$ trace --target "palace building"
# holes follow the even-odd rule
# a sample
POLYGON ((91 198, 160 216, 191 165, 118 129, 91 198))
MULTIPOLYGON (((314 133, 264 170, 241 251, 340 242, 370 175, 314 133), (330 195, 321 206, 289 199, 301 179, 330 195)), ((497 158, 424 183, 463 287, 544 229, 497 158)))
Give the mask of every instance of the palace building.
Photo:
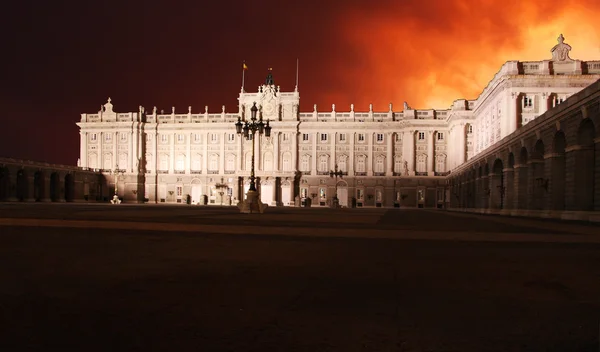
MULTIPOLYGON (((507 61, 475 100, 456 100, 447 110, 414 109, 405 102, 400 112, 390 104, 385 111, 374 111, 373 105, 363 109, 350 105, 349 110, 333 105, 324 112, 314 105, 312 111, 301 112, 299 87, 290 92, 281 91, 270 72, 265 82, 253 92, 241 90, 238 96, 238 111, 209 113, 207 106, 203 113, 193 113, 191 106, 184 112, 177 112, 174 106, 168 114, 153 107, 152 111, 115 112, 110 97, 97 113, 82 114, 78 124, 81 138, 79 167, 101 170, 113 186, 116 180, 119 195, 125 202, 184 203, 189 200, 194 204, 236 204, 248 190, 253 143, 255 150, 255 169, 262 202, 275 206, 328 206, 336 193, 341 206, 374 207, 441 207, 450 202, 449 174, 488 150, 588 86, 600 79, 600 61, 582 61, 569 58, 570 47, 561 35, 547 60, 531 62, 507 61), (256 102, 259 118, 270 121, 271 137, 260 136, 247 140, 236 134, 235 122, 250 119, 250 109, 256 102), (334 177, 329 173, 341 170, 342 176, 334 177)), ((111 196, 111 190, 103 189, 104 196, 111 196)))

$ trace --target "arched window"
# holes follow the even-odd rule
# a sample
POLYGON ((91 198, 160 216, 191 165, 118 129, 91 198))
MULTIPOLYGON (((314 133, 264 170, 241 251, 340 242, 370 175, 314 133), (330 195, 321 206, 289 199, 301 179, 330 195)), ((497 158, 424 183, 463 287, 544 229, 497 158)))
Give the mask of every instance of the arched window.
POLYGON ((113 165, 112 164, 112 153, 106 153, 104 155, 102 168, 106 170, 112 170, 113 165))
POLYGON ((394 158, 394 172, 399 173, 401 173, 403 170, 402 156, 400 155, 396 155, 394 158))
POLYGON ((384 171, 385 160, 385 156, 380 155, 376 157, 376 159, 374 167, 374 172, 379 173, 383 173, 384 171))
POLYGON ((426 172, 427 170, 426 171, 427 156, 423 154, 419 154, 417 157, 417 163, 416 172, 426 172))
POLYGON ((328 165, 329 160, 329 156, 325 154, 323 154, 319 156, 319 162, 318 171, 323 172, 327 172, 329 168, 328 165))
POLYGON ((195 154, 193 158, 192 157, 192 162, 191 169, 194 171, 201 171, 202 169, 202 155, 200 154, 195 154))
POLYGON ((360 155, 356 157, 356 172, 358 172, 362 173, 366 172, 365 163, 366 165, 366 156, 362 155, 360 155))
POLYGON ((94 169, 98 168, 98 157, 96 153, 90 153, 88 156, 88 163, 87 167, 94 169))
POLYGON ((183 171, 185 168, 185 155, 183 154, 178 154, 176 160, 175 170, 179 171, 183 171))
POLYGON ((263 156, 263 171, 273 171, 273 154, 270 152, 265 152, 263 156))
POLYGON ((310 159, 311 159, 310 155, 306 154, 302 156, 301 160, 300 171, 306 172, 310 172, 310 159))
POLYGON ((348 167, 347 163, 348 157, 345 155, 340 155, 338 158, 338 164, 337 162, 338 168, 338 170, 344 172, 348 172, 348 167))
POLYGON ((291 155, 289 152, 285 152, 282 156, 282 163, 283 171, 286 172, 292 171, 291 162, 291 155))
POLYGON ((161 154, 160 157, 159 162, 160 166, 159 170, 164 171, 168 170, 169 168, 169 156, 166 154, 161 154))
POLYGON ((212 171, 218 171, 219 169, 219 155, 217 154, 212 154, 210 155, 209 164, 209 170, 212 171))
POLYGON ((436 172, 445 172, 446 170, 446 157, 444 154, 440 154, 436 156, 436 172))
POLYGON ((225 172, 226 171, 231 171, 231 172, 235 171, 235 155, 233 154, 228 154, 226 158, 225 172))

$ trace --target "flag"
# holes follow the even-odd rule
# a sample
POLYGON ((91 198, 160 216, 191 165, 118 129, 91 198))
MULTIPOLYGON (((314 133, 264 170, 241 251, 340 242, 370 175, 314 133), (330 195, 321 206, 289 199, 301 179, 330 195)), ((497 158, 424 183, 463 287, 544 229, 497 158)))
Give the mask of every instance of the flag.
POLYGON ((243 70, 248 70, 248 66, 244 63, 243 64, 243 70))

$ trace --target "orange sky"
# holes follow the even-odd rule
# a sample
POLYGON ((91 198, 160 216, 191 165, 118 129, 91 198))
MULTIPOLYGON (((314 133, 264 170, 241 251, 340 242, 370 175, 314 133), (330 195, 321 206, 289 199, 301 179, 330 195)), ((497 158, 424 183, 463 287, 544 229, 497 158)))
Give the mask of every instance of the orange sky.
POLYGON ((373 102, 376 111, 385 111, 389 102, 394 103, 394 111, 402 110, 402 103, 406 101, 414 108, 448 108, 453 100, 460 98, 475 99, 504 63, 510 60, 529 61, 551 59, 550 49, 557 43, 558 34, 563 33, 566 42, 572 46, 571 58, 585 60, 600 59, 600 31, 596 25, 600 16, 600 1, 580 1, 542 2, 481 0, 477 1, 449 0, 442 2, 422 0, 418 1, 397 1, 366 10, 351 7, 342 13, 339 29, 343 38, 356 49, 356 60, 349 60, 336 66, 341 84, 325 93, 331 102, 352 100, 359 110, 365 110, 373 102))

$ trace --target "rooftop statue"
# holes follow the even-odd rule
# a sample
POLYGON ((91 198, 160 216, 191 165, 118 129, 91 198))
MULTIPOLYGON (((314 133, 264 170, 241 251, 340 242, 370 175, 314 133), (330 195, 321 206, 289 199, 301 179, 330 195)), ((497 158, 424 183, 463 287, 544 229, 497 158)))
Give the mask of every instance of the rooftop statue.
POLYGON ((555 61, 568 61, 572 60, 569 56, 569 51, 571 50, 571 46, 565 43, 564 42, 564 38, 562 34, 560 34, 560 36, 556 39, 558 40, 558 44, 554 46, 551 50, 552 56, 552 60, 555 61))
POLYGON ((269 68, 267 77, 266 77, 265 81, 265 85, 274 85, 274 81, 272 73, 272 68, 269 68))

